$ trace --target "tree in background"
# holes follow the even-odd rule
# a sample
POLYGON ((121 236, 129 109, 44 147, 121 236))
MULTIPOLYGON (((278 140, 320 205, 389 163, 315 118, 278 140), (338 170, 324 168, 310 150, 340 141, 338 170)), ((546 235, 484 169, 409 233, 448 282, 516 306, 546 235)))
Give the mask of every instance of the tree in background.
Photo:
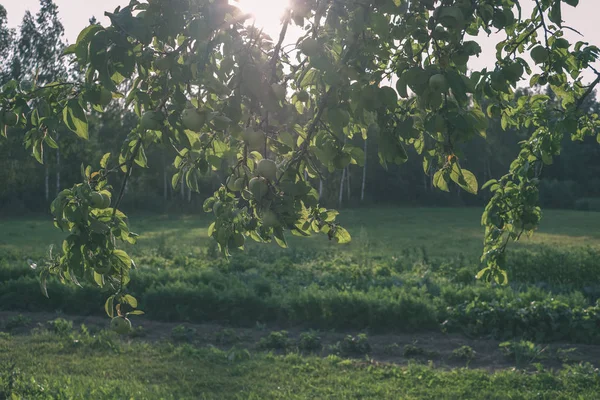
POLYGON ((517 158, 510 163, 508 173, 483 185, 490 197, 481 220, 486 229, 480 277, 504 283, 508 280, 503 268, 507 243, 534 231, 540 219, 539 184, 544 165, 551 165, 560 153, 565 137, 578 140, 598 136, 598 115, 588 113, 584 106, 600 80, 600 74, 590 86, 581 82, 581 73, 598 59, 599 48, 584 42, 571 43, 563 37, 562 6, 577 6, 578 0, 536 0, 532 14, 524 15, 517 0, 372 0, 354 2, 295 0, 283 18, 280 36, 274 40, 244 21, 248 18, 225 0, 174 1, 152 0, 145 4, 135 0, 109 14, 111 26, 89 25, 64 52, 75 56, 84 79, 41 85, 32 70, 22 71, 34 78, 34 90, 12 81, 4 85, 0 99, 3 125, 26 130, 25 145, 40 162, 62 124, 82 139, 90 139, 90 113, 107 111, 114 102, 136 113, 137 125, 126 135, 118 153, 105 153, 98 166, 82 168, 83 182, 61 192, 51 207, 56 226, 70 233, 62 247, 62 253, 50 259, 42 272, 42 288, 49 273, 74 282, 85 279, 114 290, 105 307, 111 317, 123 307, 135 308, 138 304, 126 291, 132 261, 117 243, 136 241, 120 208, 134 169, 148 167, 152 149, 170 147, 174 158, 173 186, 199 191, 201 178, 217 172, 224 183, 203 205, 216 218, 209 231, 224 255, 243 247, 248 238, 261 242, 275 241, 286 247, 286 232, 304 236, 319 232, 343 244, 351 238, 336 221, 337 212, 322 207, 315 185, 337 171, 348 171, 375 157, 366 157, 361 139, 370 139, 368 149, 388 171, 398 165, 412 165, 432 177, 428 184, 412 175, 406 179, 448 192, 479 194, 479 181, 468 165, 478 165, 489 176, 496 174, 490 160, 504 160, 502 134, 489 143, 487 159, 468 149, 484 147, 493 120, 500 120, 500 129, 524 136, 516 145, 517 158), (469 71, 469 60, 482 52, 473 35, 502 30, 494 68, 469 71), (282 46, 291 23, 306 29, 292 53, 282 46), (549 86, 553 94, 514 95, 520 81, 529 80, 531 86, 549 86), (122 178, 115 189, 108 178, 120 172, 122 178), (397 77, 395 88, 387 87, 390 77, 397 77))
MULTIPOLYGON (((14 30, 8 28, 7 24, 8 22, 6 9, 0 4, 0 54, 6 55, 10 55, 12 48, 15 34, 14 30)), ((8 69, 7 64, 7 57, 3 57, 0 61, 0 83, 5 82, 8 77, 7 74, 8 69)))

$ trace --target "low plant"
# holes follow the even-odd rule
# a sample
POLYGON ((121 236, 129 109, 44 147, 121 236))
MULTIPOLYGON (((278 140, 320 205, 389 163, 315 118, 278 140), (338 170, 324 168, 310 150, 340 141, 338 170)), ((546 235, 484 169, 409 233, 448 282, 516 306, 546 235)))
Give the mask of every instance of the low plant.
POLYGON ((28 325, 32 322, 31 318, 24 316, 21 314, 14 316, 8 318, 4 325, 4 328, 8 331, 24 327, 28 325))
POLYGON ((464 345, 454 350, 453 351, 451 355, 451 359, 464 361, 469 362, 473 360, 475 358, 476 352, 473 348, 467 345, 464 345))
POLYGON ((312 352, 320 350, 322 346, 321 339, 317 331, 310 331, 308 332, 304 332, 300 334, 298 342, 298 348, 302 351, 312 352))
POLYGON ((520 367, 524 366, 545 358, 546 347, 541 346, 529 341, 523 340, 518 341, 508 341, 504 342, 499 345, 506 357, 515 362, 520 367))
POLYGON ((371 352, 372 349, 366 334, 360 334, 356 336, 348 335, 342 340, 331 346, 331 350, 336 353, 342 355, 348 356, 355 355, 365 355, 371 352))
POLYGON ((72 335, 73 329, 73 322, 62 318, 58 318, 48 322, 51 331, 55 334, 62 337, 68 337, 72 335))
POLYGON ((132 327, 132 328, 128 334, 129 337, 133 338, 137 338, 146 337, 148 334, 147 330, 142 326, 141 325, 139 326, 132 327))
POLYGON ((287 331, 283 330, 284 331, 275 331, 271 332, 268 336, 261 338, 258 344, 259 349, 271 350, 285 350, 289 348, 291 343, 287 331))
POLYGON ((171 337, 174 341, 179 342, 191 342, 196 333, 196 329, 189 327, 184 326, 186 325, 178 325, 172 329, 171 333, 171 337))
POLYGON ((439 352, 435 351, 431 351, 419 346, 412 344, 408 344, 404 346, 403 356, 407 358, 419 357, 436 358, 439 356, 439 352))
POLYGON ((241 339, 234 329, 229 328, 225 328, 216 333, 216 343, 223 345, 229 345, 237 343, 241 341, 241 339))

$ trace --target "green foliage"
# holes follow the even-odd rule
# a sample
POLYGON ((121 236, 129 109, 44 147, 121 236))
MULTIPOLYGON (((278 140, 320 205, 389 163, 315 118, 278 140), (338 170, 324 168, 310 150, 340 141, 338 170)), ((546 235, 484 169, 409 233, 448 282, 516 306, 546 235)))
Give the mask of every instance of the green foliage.
POLYGON ((6 331, 11 331, 15 329, 26 327, 28 325, 32 323, 31 318, 21 315, 23 314, 18 314, 20 315, 10 317, 4 322, 3 327, 6 331))
MULTIPOLYGON (((433 173, 433 185, 446 192, 452 183, 472 194, 479 193, 478 179, 465 166, 462 148, 478 137, 486 137, 490 118, 500 118, 502 129, 527 130, 528 137, 519 143, 519 153, 506 175, 485 183, 492 195, 481 220, 486 229, 482 261, 485 266, 476 277, 507 284, 505 249, 508 243, 534 231, 541 218, 538 183, 542 166, 552 164, 566 135, 576 140, 598 135, 598 115, 581 108, 600 80, 585 86, 580 75, 598 58, 598 48, 583 41, 572 43, 565 39, 560 1, 539 1, 531 14, 521 12, 519 3, 511 0, 477 3, 466 1, 393 1, 293 3, 282 20, 281 38, 277 43, 250 24, 237 8, 226 1, 133 2, 108 14, 111 26, 89 25, 63 53, 72 56, 83 79, 77 81, 39 82, 34 75, 32 83, 9 81, 0 90, 1 115, 18 115, 6 121, 25 131, 24 145, 40 163, 44 160, 44 149, 58 147, 52 136, 63 125, 81 138, 89 138, 88 110, 102 111, 112 98, 122 98, 122 106, 135 112, 139 124, 125 137, 113 169, 103 162, 98 172, 84 167, 83 182, 62 193, 52 206, 56 225, 72 234, 55 258, 50 256, 41 272, 42 291, 49 273, 76 284, 87 279, 111 290, 105 309, 112 318, 121 306, 137 309, 125 296, 131 264, 129 255, 116 246, 116 240, 134 242, 125 215, 118 210, 133 167, 148 167, 148 150, 159 144, 175 149, 173 187, 183 182, 196 192, 201 177, 218 170, 225 182, 203 206, 216 217, 208 232, 226 256, 244 247, 248 238, 287 247, 286 231, 302 236, 320 232, 339 243, 350 242, 350 234, 336 222, 337 212, 321 207, 314 184, 321 173, 364 163, 363 147, 353 144, 354 137, 376 141, 379 161, 384 166, 406 163, 410 147, 422 158, 425 173, 433 173), (479 44, 466 38, 494 30, 502 31, 493 68, 471 70, 470 59, 482 52, 479 44), (112 192, 106 184, 106 176, 122 171, 125 175, 111 211, 92 199, 91 192, 106 190, 109 200, 112 192), (532 86, 548 85, 553 95, 515 96, 516 85, 527 78, 532 86), (297 42, 295 58, 282 44, 291 23, 307 27, 297 42), (397 77, 396 91, 385 84, 390 77, 397 77), (525 58, 529 54, 536 69, 525 58)), ((47 37, 60 37, 61 27, 57 25, 47 37)), ((0 131, 6 132, 7 123, 0 121, 0 131)))
POLYGON ((516 362, 517 366, 524 366, 532 363, 546 356, 544 354, 546 348, 540 345, 537 345, 529 341, 522 340, 520 341, 510 341, 501 343, 499 346, 507 357, 516 362))
POLYGON ((321 339, 317 331, 312 331, 308 332, 302 332, 299 337, 298 342, 298 346, 299 350, 307 352, 316 352, 320 351, 322 347, 321 339))
POLYGON ((439 357, 439 352, 435 351, 428 350, 414 344, 408 344, 404 346, 403 352, 403 356, 407 358, 420 357, 435 358, 439 357))
POLYGON ((259 349, 272 350, 286 350, 290 347, 292 343, 289 337, 287 331, 274 331, 270 332, 268 336, 261 338, 257 345, 259 349))
POLYGON ((451 357, 452 359, 464 361, 469 362, 473 360, 475 358, 476 354, 475 349, 474 351, 472 347, 465 345, 462 346, 452 351, 451 357))
POLYGON ((216 333, 215 339, 218 344, 223 345, 230 345, 238 343, 241 339, 236 332, 236 331, 230 328, 225 328, 216 333))
POLYGON ((51 328, 52 332, 59 336, 64 337, 70 337, 73 329, 73 325, 72 321, 61 318, 56 319, 48 322, 51 328))
POLYGON ((335 353, 345 356, 360 356, 365 355, 371 352, 371 346, 369 342, 366 334, 360 334, 356 336, 346 335, 343 340, 338 342, 331 346, 330 345, 330 350, 335 353))
POLYGON ((494 300, 489 302, 477 300, 466 302, 464 304, 449 308, 444 326, 450 331, 458 331, 476 335, 491 335, 496 338, 505 339, 516 337, 522 337, 540 342, 563 340, 586 343, 598 343, 600 339, 597 333, 597 328, 600 321, 600 303, 587 307, 573 307, 551 298, 536 302, 527 303, 518 298, 511 301, 502 300, 498 301, 494 300))
POLYGON ((594 398, 600 389, 600 377, 598 369, 589 364, 567 366, 557 371, 543 370, 531 373, 510 369, 492 372, 474 369, 449 370, 422 365, 395 366, 342 360, 338 357, 302 357, 296 354, 280 356, 258 352, 236 358, 229 352, 210 347, 200 348, 185 344, 125 342, 116 339, 114 334, 107 332, 114 342, 114 349, 87 344, 69 345, 52 335, 23 335, 0 339, 0 344, 8 362, 0 364, 0 395, 4 398, 18 397, 31 399, 64 398, 83 398, 106 399, 138 397, 171 399, 202 398, 235 399, 243 391, 248 398, 289 398, 294 399, 329 398, 341 399, 348 398, 396 398, 399 390, 409 392, 415 399, 490 398, 507 398, 537 399, 542 395, 553 399, 594 398), (153 381, 148 385, 148 371, 152 371, 153 381))
POLYGON ((194 328, 188 327, 184 325, 178 325, 172 329, 171 334, 171 338, 176 342, 191 342, 196 334, 196 330, 194 328))

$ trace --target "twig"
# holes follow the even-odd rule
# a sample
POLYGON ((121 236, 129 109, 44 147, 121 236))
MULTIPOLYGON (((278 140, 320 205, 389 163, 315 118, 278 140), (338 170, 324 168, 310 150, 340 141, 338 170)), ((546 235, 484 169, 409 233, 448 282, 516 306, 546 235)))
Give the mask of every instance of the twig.
POLYGON ((131 175, 133 169, 133 165, 142 144, 142 138, 139 138, 137 144, 132 152, 131 156, 127 162, 127 171, 123 180, 117 200, 113 209, 112 218, 114 220, 118 208, 122 200, 127 183, 131 175))

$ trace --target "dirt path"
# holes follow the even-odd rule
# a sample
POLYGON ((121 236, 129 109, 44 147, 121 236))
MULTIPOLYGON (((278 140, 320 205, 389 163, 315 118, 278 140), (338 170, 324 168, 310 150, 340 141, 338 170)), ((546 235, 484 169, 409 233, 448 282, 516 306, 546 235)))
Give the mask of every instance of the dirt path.
MULTIPOLYGON (((532 368, 532 363, 538 362, 549 368, 559 369, 566 363, 590 362, 597 367, 600 366, 600 346, 560 343, 538 344, 539 356, 529 361, 530 354, 523 354, 525 360, 517 365, 516 360, 508 358, 499 346, 500 341, 480 339, 470 339, 458 334, 426 333, 405 334, 367 335, 371 349, 367 357, 375 362, 403 365, 414 361, 427 363, 431 362, 435 367, 448 368, 464 367, 485 369, 490 372, 513 367, 532 368), (452 353, 462 346, 468 346, 475 352, 472 360, 458 358, 452 353)), ((176 339, 172 329, 180 326, 180 342, 189 342, 196 346, 212 345, 224 349, 228 349, 235 345, 254 351, 261 351, 257 343, 272 332, 278 330, 274 327, 231 328, 215 324, 168 323, 149 320, 143 317, 134 317, 133 322, 137 334, 130 336, 124 336, 122 340, 155 342, 176 339)), ((48 322, 60 317, 72 321, 76 330, 83 323, 93 332, 109 328, 109 318, 76 316, 51 313, 30 313, 0 312, 0 331, 7 331, 15 335, 28 334, 35 327, 49 327, 48 322)), ((322 349, 313 354, 324 356, 337 353, 331 347, 349 335, 355 336, 362 332, 354 331, 335 332, 323 331, 315 334, 321 339, 322 349)), ((299 329, 286 329, 292 341, 296 341, 303 331, 299 329)), ((356 355, 355 358, 365 359, 365 355, 356 355)))

